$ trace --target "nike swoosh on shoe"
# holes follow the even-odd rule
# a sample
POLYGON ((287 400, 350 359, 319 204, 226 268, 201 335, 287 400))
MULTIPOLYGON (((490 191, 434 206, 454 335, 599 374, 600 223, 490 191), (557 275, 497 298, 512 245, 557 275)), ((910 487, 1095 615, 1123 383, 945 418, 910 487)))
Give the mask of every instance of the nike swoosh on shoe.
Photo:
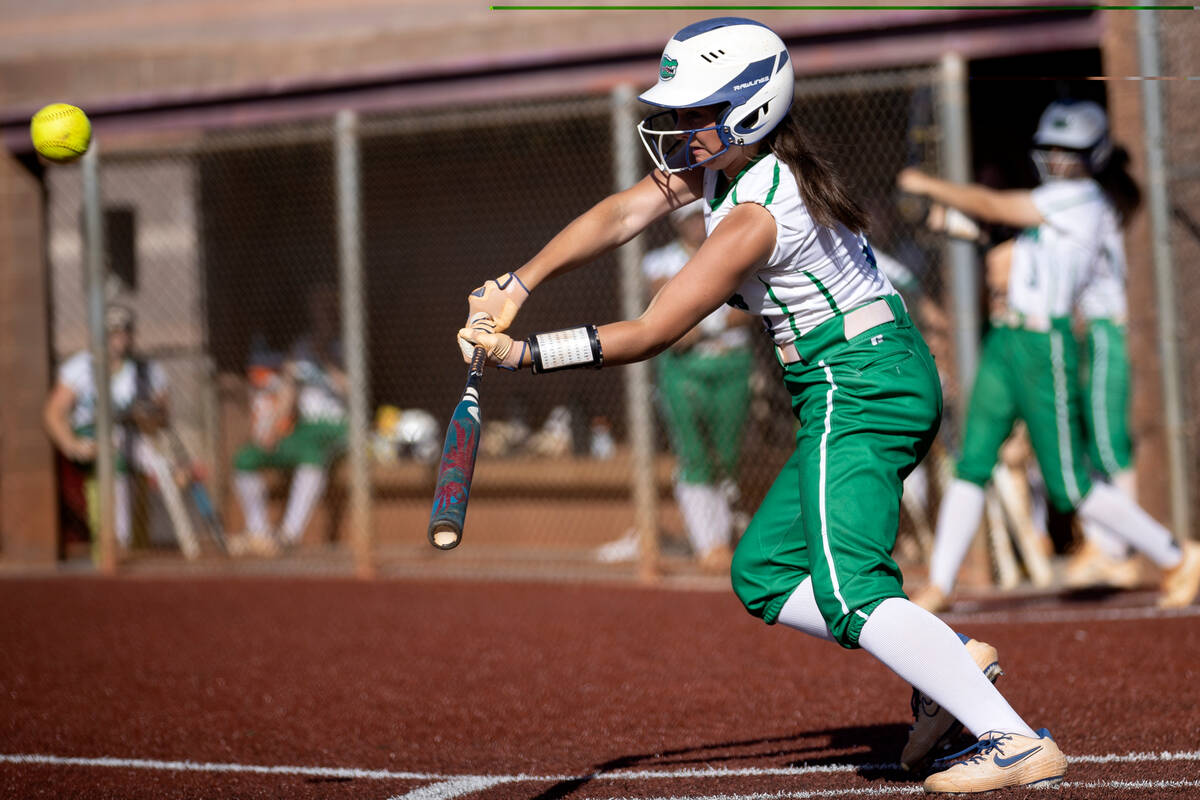
POLYGON ((1003 758, 998 754, 993 757, 993 762, 998 766, 1002 768, 1007 768, 1012 766, 1030 756, 1040 751, 1043 747, 1039 746, 1011 757, 1003 758))

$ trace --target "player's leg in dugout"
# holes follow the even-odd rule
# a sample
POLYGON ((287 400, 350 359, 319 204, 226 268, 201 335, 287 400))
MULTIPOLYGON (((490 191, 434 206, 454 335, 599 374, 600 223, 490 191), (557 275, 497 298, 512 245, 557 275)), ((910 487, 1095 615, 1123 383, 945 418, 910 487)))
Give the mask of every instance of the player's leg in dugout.
POLYGON ((280 536, 285 545, 294 546, 301 540, 316 504, 324 492, 331 463, 346 447, 347 426, 344 422, 326 421, 317 421, 298 426, 288 449, 288 457, 297 465, 291 483, 287 504, 281 524, 280 536))
POLYGON ((1011 328, 992 328, 985 337, 968 406, 961 455, 956 468, 956 476, 945 492, 938 511, 934 545, 930 559, 929 584, 912 598, 924 608, 937 611, 947 607, 962 561, 982 519, 984 504, 984 489, 996 463, 1001 446, 1009 435, 1018 416, 1015 377, 1011 367, 1011 328))
POLYGON ((677 460, 674 493, 693 552, 703 562, 709 555, 723 549, 727 561, 732 520, 728 505, 717 485, 717 468, 710 456, 706 433, 705 403, 708 388, 704 379, 704 358, 694 353, 677 354, 669 351, 658 357, 658 393, 672 448, 677 460))

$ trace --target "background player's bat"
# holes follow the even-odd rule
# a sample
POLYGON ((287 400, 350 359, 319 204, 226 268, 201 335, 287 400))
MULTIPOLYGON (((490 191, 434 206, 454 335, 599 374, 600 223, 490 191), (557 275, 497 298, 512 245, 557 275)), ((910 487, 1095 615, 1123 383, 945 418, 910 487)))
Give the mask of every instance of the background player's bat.
POLYGON ((475 347, 470 365, 465 389, 449 423, 438 473, 428 533, 430 542, 439 549, 448 550, 457 546, 461 540, 480 435, 481 426, 478 387, 484 368, 486 353, 484 347, 475 347))
POLYGON ((222 553, 228 553, 222 522, 216 512, 214 505, 203 481, 197 473, 196 465, 174 428, 168 425, 164 428, 173 456, 174 464, 184 470, 188 477, 188 490, 189 498, 204 524, 205 530, 222 553))

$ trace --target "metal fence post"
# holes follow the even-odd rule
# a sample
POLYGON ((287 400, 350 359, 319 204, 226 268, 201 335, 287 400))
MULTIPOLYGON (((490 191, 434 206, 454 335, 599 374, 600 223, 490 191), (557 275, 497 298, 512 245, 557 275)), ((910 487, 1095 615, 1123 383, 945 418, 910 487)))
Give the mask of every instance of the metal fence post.
POLYGON ((1138 12, 1139 73, 1147 78, 1141 84, 1147 158, 1147 193, 1157 305, 1158 334, 1169 476, 1169 491, 1172 525, 1176 538, 1191 538, 1187 459, 1178 345, 1177 296, 1174 284, 1166 162, 1164 147, 1162 88, 1157 78, 1161 73, 1157 13, 1149 11, 1138 12))
POLYGON ((99 529, 91 534, 99 539, 99 567, 103 573, 115 573, 117 566, 117 549, 114 514, 115 478, 115 449, 109 362, 105 316, 106 298, 105 294, 106 274, 103 216, 99 171, 100 145, 94 139, 82 162, 82 196, 84 220, 84 262, 89 341, 96 395, 95 419, 97 510, 99 529))
MULTIPOLYGON (((649 365, 646 361, 625 366, 627 418, 632 459, 631 490, 635 508, 635 523, 639 540, 639 576, 644 580, 653 580, 657 575, 658 548, 657 541, 658 490, 654 460, 654 436, 649 365)), ((634 110, 634 89, 623 84, 612 91, 612 127, 614 170, 614 190, 620 191, 630 187, 639 179, 638 143, 634 110)), ((630 319, 638 316, 643 311, 645 291, 641 265, 644 248, 640 237, 636 237, 617 251, 620 274, 621 307, 623 316, 630 319)))
MULTIPOLYGON (((977 366, 980 324, 978 311, 979 283, 977 256, 974 243, 947 237, 944 259, 949 267, 954 307, 955 331, 954 337, 960 390, 958 414, 960 419, 964 418, 971 387, 977 366)), ((964 182, 971 180, 971 162, 968 123, 968 101, 966 87, 966 68, 962 57, 955 53, 946 53, 941 60, 938 97, 940 124, 944 137, 944 146, 940 149, 942 175, 949 181, 964 182)))
POLYGON ((350 519, 354 544, 356 572, 361 577, 371 577, 375 570, 371 521, 371 495, 367 430, 367 401, 368 385, 362 267, 362 245, 360 159, 356 112, 343 109, 335 115, 337 210, 342 337, 349 388, 349 412, 348 459, 350 483, 350 519))

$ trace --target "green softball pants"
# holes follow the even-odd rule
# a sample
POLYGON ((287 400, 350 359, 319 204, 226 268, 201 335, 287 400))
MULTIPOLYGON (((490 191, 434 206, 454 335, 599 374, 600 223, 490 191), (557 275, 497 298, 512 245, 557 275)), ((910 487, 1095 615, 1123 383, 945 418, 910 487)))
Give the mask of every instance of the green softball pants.
POLYGON ((774 625, 784 604, 796 587, 811 575, 817 605, 835 639, 845 648, 857 648, 860 630, 872 610, 887 597, 904 597, 901 572, 891 555, 898 529, 903 480, 927 453, 941 421, 942 398, 937 369, 925 343, 912 324, 898 296, 887 297, 896 319, 845 340, 841 316, 826 322, 796 342, 802 360, 784 367, 784 380, 800 424, 795 449, 768 492, 736 550, 731 570, 734 590, 748 611, 774 625))
POLYGON ((345 422, 298 422, 292 432, 280 440, 272 450, 265 450, 253 444, 247 444, 238 450, 233 461, 235 469, 239 471, 256 471, 268 468, 288 469, 303 465, 325 467, 337 456, 344 452, 347 445, 348 427, 345 422))
POLYGON ((1077 506, 1092 487, 1086 467, 1082 407, 1078 379, 1078 349, 1068 319, 1055 319, 1047 332, 1000 326, 991 328, 985 336, 967 414, 962 455, 957 466, 957 477, 983 487, 990 479, 1000 449, 1018 419, 1024 420, 1046 487, 1049 500, 1056 509, 1067 514, 1077 506))
POLYGON ((1110 319, 1094 319, 1089 322, 1083 346, 1082 403, 1087 432, 1088 449, 1093 467, 1109 477, 1132 467, 1132 440, 1129 423, 1130 385, 1130 371, 1124 326, 1110 319))
POLYGON ((754 357, 747 347, 717 355, 663 353, 658 359, 658 391, 673 450, 677 456, 679 480, 693 484, 713 484, 723 479, 735 477, 750 399, 750 376, 754 357))

